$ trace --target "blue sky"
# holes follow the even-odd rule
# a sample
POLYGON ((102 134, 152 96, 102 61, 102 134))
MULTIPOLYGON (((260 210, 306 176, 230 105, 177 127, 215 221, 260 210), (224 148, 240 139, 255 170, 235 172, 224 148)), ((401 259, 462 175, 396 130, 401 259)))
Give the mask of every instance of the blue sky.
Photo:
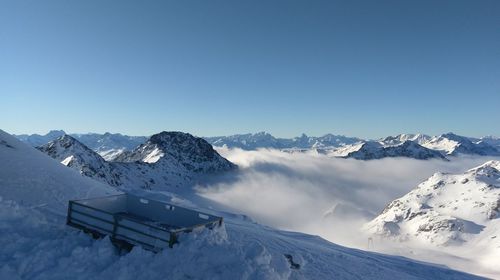
POLYGON ((265 131, 284 138, 305 132, 310 135, 332 133, 372 138, 404 132, 420 132, 435 134, 451 131, 469 136, 500 135, 500 1, 228 1, 102 1, 27 1, 9 0, 0 2, 0 128, 12 133, 44 133, 51 129, 63 129, 69 132, 118 132, 135 135, 147 135, 163 130, 178 130, 206 136, 265 131))

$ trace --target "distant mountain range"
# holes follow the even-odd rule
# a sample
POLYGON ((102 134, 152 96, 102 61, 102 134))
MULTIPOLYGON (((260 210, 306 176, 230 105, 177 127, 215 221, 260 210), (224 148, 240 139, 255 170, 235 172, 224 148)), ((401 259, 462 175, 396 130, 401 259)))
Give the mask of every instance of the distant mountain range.
POLYGON ((186 133, 176 132, 162 132, 152 136, 144 143, 130 151, 121 153, 113 160, 107 161, 97 153, 70 135, 63 135, 37 148, 41 151, 83 175, 113 186, 125 188, 143 188, 148 189, 157 188, 179 187, 194 181, 199 174, 211 174, 236 169, 235 165, 219 155, 206 141, 186 133))
MULTIPOLYGON (((68 134, 89 148, 95 151, 105 159, 110 160, 118 154, 124 151, 131 150, 147 141, 148 137, 144 136, 129 136, 116 133, 115 134, 109 133, 100 134, 94 133, 89 133, 85 134, 68 134)), ((29 135, 25 134, 21 135, 14 135, 20 140, 34 147, 38 147, 46 144, 49 142, 67 134, 62 130, 53 130, 45 135, 33 134, 29 135)))
MULTIPOLYGON (((500 156, 500 138, 489 136, 478 138, 473 138, 461 136, 452 133, 448 133, 437 136, 430 136, 422 134, 402 134, 394 136, 390 136, 376 140, 365 140, 360 138, 329 134, 319 137, 313 137, 303 134, 299 137, 289 138, 277 138, 268 133, 261 132, 253 134, 241 134, 229 136, 211 137, 203 138, 209 143, 216 147, 240 148, 245 150, 268 149, 277 149, 292 153, 297 152, 313 151, 333 157, 350 158, 362 160, 369 160, 390 157, 405 157, 419 159, 429 159, 434 158, 446 160, 448 156, 467 155, 500 156)), ((90 133, 88 134, 71 134, 69 135, 97 153, 107 161, 122 160, 135 148, 148 141, 148 137, 142 136, 131 136, 107 133, 103 134, 90 133)), ((16 135, 19 139, 33 146, 41 146, 65 134, 62 130, 54 130, 45 135, 16 135)))
POLYGON ((289 139, 283 138, 276 138, 270 134, 265 132, 260 132, 253 134, 239 134, 230 136, 210 137, 204 137, 208 142, 215 146, 226 146, 230 148, 240 148, 246 150, 254 150, 260 148, 289 149, 322 149, 336 147, 340 147, 357 143, 363 141, 362 139, 337 135, 329 134, 319 137, 311 137, 304 134, 300 136, 289 139))

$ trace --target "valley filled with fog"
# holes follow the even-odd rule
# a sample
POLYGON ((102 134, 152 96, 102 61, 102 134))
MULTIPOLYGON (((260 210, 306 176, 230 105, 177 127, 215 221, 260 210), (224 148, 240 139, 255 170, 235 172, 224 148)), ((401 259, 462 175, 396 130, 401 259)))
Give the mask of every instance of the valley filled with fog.
MULTIPOLYGON (((499 160, 499 157, 472 156, 450 157, 450 162, 438 159, 428 160, 419 160, 404 158, 389 158, 368 161, 334 158, 311 151, 304 153, 291 153, 270 149, 261 149, 254 151, 247 151, 239 149, 218 148, 217 151, 224 157, 238 165, 239 169, 235 174, 223 175, 210 183, 198 186, 197 191, 202 196, 219 203, 233 212, 245 214, 258 223, 286 230, 303 232, 320 236, 332 242, 365 250, 373 250, 403 255, 428 261, 430 260, 463 270, 472 265, 469 260, 459 258, 453 255, 453 248, 445 248, 447 253, 437 253, 445 247, 426 247, 418 244, 404 243, 399 244, 376 238, 368 240, 371 236, 362 229, 363 225, 381 213, 385 206, 393 200, 406 194, 422 182, 437 172, 454 173, 462 173, 489 160, 499 160)), ((490 273, 477 268, 476 273, 490 273)))

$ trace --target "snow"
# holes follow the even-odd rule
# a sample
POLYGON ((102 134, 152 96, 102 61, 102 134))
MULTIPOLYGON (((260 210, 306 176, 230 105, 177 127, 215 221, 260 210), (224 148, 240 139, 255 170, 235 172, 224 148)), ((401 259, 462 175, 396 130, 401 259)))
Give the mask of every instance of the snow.
POLYGON ((187 235, 174 248, 155 254, 136 246, 130 253, 119 252, 107 238, 95 240, 79 231, 65 226, 63 217, 48 215, 37 210, 22 207, 13 201, 0 200, 0 279, 7 279, 101 279, 195 279, 385 279, 480 279, 473 276, 426 264, 422 264, 403 258, 364 252, 335 245, 319 238, 298 233, 278 231, 233 217, 225 216, 225 226, 214 230, 197 231, 187 235), (290 254, 294 262, 300 265, 300 269, 292 269, 284 254, 290 254))
POLYGON ((228 136, 209 137, 205 137, 206 140, 213 145, 218 147, 239 148, 246 150, 255 150, 261 148, 270 148, 281 149, 291 151, 295 151, 309 149, 329 150, 351 144, 361 141, 361 139, 339 135, 327 134, 320 137, 312 137, 302 134, 301 136, 290 139, 281 138, 277 138, 266 132, 260 132, 253 134, 240 134, 228 136))
MULTIPOLYGON (((116 133, 117 134, 107 133, 102 134, 94 133, 89 133, 85 134, 67 134, 83 143, 86 146, 101 155, 105 160, 110 161, 122 153, 133 149, 146 141, 148 137, 140 136, 129 136, 116 133)), ((31 135, 15 135, 15 137, 31 146, 36 147, 42 146, 66 134, 63 130, 53 130, 44 135, 33 134, 31 135)))
POLYGON ((67 166, 76 158, 72 155, 65 158, 65 159, 61 161, 62 164, 66 166, 67 166))
POLYGON ((148 163, 153 163, 157 162, 160 158, 164 156, 164 154, 161 149, 157 148, 156 148, 148 154, 143 157, 142 161, 148 163))
POLYGON ((107 194, 116 193, 115 189, 107 185, 99 183, 89 178, 83 177, 79 174, 31 147, 21 142, 12 136, 0 130, 0 194, 4 199, 20 201, 21 204, 34 206, 38 205, 47 204, 49 208, 65 211, 68 199, 81 198, 99 196, 107 194))
MULTIPOLYGON (((246 150, 271 149, 278 149, 288 152, 312 152, 339 157, 345 157, 349 154, 360 150, 363 144, 372 145, 377 142, 381 145, 380 150, 401 145, 405 142, 410 141, 422 146, 412 150, 419 150, 420 157, 413 152, 406 152, 402 149, 394 149, 390 152, 375 152, 384 157, 391 157, 395 155, 401 157, 419 158, 425 154, 430 155, 434 151, 447 155, 455 156, 463 154, 475 154, 487 156, 495 156, 500 155, 500 141, 498 137, 488 136, 477 138, 471 138, 448 133, 433 137, 423 134, 402 134, 390 136, 373 141, 339 135, 328 134, 318 137, 308 136, 304 134, 298 137, 290 138, 277 138, 266 132, 260 132, 253 134, 240 134, 228 136, 204 137, 208 142, 216 147, 239 148, 246 150), (431 150, 427 152, 424 147, 431 150)), ((85 134, 69 134, 102 156, 107 161, 122 160, 127 157, 127 153, 146 142, 149 138, 142 136, 131 136, 107 133, 103 134, 89 133, 85 134)), ((41 146, 65 134, 62 130, 54 130, 45 135, 17 135, 19 139, 33 146, 41 146)), ((145 158, 146 162, 155 162, 161 157, 161 153, 151 153, 151 159, 145 158)))
POLYGON ((475 262, 483 266, 487 270, 495 269, 497 276, 500 272, 492 263, 500 254, 500 201, 500 161, 489 161, 479 166, 473 168, 462 174, 450 174, 436 173, 407 194, 389 204, 380 215, 366 225, 365 230, 388 240, 406 243, 413 248, 426 248, 448 253, 452 255, 476 257, 475 262))
MULTIPOLYGON (((185 186, 193 183, 200 173, 221 172, 232 169, 234 165, 218 155, 208 143, 198 150, 190 150, 188 146, 186 150, 167 141, 154 143, 150 141, 129 152, 122 153, 114 158, 121 161, 118 162, 105 160, 97 153, 87 147, 71 136, 65 135, 37 148, 48 155, 85 176, 89 177, 112 186, 130 189, 139 188, 148 188, 165 189, 185 186)), ((177 140, 184 145, 194 145, 195 137, 181 134, 177 140)))
POLYGON ((97 151, 99 150, 93 150, 95 151, 104 159, 107 161, 112 161, 117 157, 122 154, 126 151, 125 149, 117 148, 110 148, 112 149, 97 151))
POLYGON ((241 215, 217 211, 218 204, 196 198, 194 193, 184 195, 143 191, 144 196, 161 196, 164 201, 173 200, 210 213, 223 216, 225 226, 212 231, 206 230, 185 235, 174 248, 155 254, 136 247, 129 253, 118 251, 107 238, 95 240, 78 230, 65 226, 65 207, 68 199, 87 197, 91 195, 104 195, 116 192, 112 188, 82 176, 38 151, 21 143, 0 130, 0 245, 0 279, 169 279, 346 279, 479 279, 478 277, 423 263, 416 262, 405 258, 366 252, 336 245, 318 237, 299 233, 282 231, 260 225, 241 215), (298 269, 292 267, 289 258, 299 265, 298 269))
POLYGON ((480 142, 475 143, 470 139, 466 137, 453 134, 453 133, 442 134, 442 135, 433 137, 428 141, 422 144, 425 147, 435 150, 440 151, 448 155, 468 154, 489 155, 500 155, 500 150, 491 145, 486 142, 478 141, 480 142))

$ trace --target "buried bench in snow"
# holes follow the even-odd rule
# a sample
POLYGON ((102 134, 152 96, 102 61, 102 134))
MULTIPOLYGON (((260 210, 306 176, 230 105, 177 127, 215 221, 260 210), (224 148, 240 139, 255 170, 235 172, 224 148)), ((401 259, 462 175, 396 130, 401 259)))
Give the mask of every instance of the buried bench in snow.
POLYGON ((197 228, 213 228, 222 224, 222 218, 182 207, 129 194, 120 194, 111 196, 96 198, 69 201, 67 220, 67 224, 90 233, 96 237, 107 235, 118 244, 129 245, 139 245, 149 250, 157 252, 176 243, 180 234, 188 233, 197 228))

